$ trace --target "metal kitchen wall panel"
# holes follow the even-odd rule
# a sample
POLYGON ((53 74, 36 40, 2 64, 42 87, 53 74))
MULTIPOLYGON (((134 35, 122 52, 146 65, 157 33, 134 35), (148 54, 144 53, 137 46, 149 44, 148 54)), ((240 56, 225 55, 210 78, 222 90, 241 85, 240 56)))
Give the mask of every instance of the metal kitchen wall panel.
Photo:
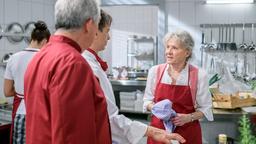
POLYGON ((18 12, 18 18, 15 20, 21 23, 22 24, 24 24, 30 21, 31 21, 31 17, 33 12, 31 12, 32 3, 27 1, 20 1, 16 2, 18 3, 18 10, 20 10, 18 11, 22 10, 21 14, 20 12, 18 12))
POLYGON ((44 4, 36 2, 34 2, 32 3, 31 12, 32 12, 31 19, 44 19, 44 4))
POLYGON ((2 24, 4 20, 4 1, 2 0, 0 0, 0 24, 2 24))
POLYGON ((51 3, 53 2, 52 1, 56 1, 54 0, 50 0, 51 2, 50 4, 50 2, 49 2, 44 5, 44 18, 43 18, 45 22, 46 22, 49 27, 51 33, 53 33, 54 29, 55 29, 54 26, 55 25, 54 22, 54 4, 56 3, 51 3))
MULTIPOLYGON (((31 21, 34 21, 41 20, 45 21, 47 25, 51 32, 52 34, 54 31, 54 5, 56 1, 57 0, 0 0, 0 23, 1 27, 5 30, 9 24, 15 22, 19 23, 24 27, 25 24, 31 21)), ((23 40, 22 41, 15 44, 9 42, 6 37, 4 37, 0 39, 0 61, 5 53, 14 53, 19 51, 23 49, 29 45, 23 40)), ((0 65, 0 98, 4 97, 3 96, 3 89, 2 91, 3 83, 4 67, 0 65)))
POLYGON ((4 10, 3 15, 4 19, 3 23, 5 24, 9 24, 9 23, 17 21, 19 12, 18 9, 19 11, 18 6, 18 1, 16 0, 2 0, 4 3, 4 8, 3 8, 4 10))

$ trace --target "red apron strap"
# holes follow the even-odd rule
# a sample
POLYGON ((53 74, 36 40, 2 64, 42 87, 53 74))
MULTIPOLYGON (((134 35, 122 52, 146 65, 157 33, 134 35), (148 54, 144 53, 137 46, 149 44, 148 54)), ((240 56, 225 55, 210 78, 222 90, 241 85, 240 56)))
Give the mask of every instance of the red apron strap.
POLYGON ((162 76, 167 65, 168 64, 160 64, 159 66, 158 64, 156 76, 156 81, 157 83, 155 84, 160 83, 162 76))
POLYGON ((24 95, 22 94, 20 94, 16 92, 16 96, 23 99, 24 97, 24 95))
MULTIPOLYGON (((157 66, 156 79, 155 88, 155 92, 156 94, 156 90, 157 90, 162 78, 162 76, 164 73, 164 71, 167 65, 167 63, 163 63, 165 64, 160 64, 157 66)), ((154 102, 156 102, 156 97, 154 97, 154 102)))
POLYGON ((191 89, 192 99, 195 105, 196 99, 197 90, 198 78, 198 69, 195 67, 191 65, 189 65, 189 80, 191 87, 191 89))
POLYGON ((18 108, 22 99, 20 96, 22 95, 17 96, 18 94, 14 96, 13 104, 12 117, 12 122, 10 134, 10 144, 12 144, 13 138, 12 140, 13 136, 14 122, 15 116, 18 108))

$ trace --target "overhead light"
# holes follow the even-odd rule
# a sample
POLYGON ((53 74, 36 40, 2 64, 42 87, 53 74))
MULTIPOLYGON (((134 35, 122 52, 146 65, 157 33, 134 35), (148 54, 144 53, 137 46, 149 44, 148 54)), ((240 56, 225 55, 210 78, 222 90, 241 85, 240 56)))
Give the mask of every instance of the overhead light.
POLYGON ((206 0, 206 3, 209 4, 234 4, 249 3, 254 3, 254 0, 206 0))

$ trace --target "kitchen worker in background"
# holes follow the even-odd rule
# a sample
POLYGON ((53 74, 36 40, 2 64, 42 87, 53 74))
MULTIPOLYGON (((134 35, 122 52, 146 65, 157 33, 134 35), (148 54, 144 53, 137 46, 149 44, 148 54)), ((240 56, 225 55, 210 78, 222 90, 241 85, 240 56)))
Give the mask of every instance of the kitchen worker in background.
POLYGON ((108 115, 107 112, 107 105, 105 97, 95 76, 89 65, 81 55, 82 49, 90 46, 98 28, 98 23, 100 16, 100 12, 99 7, 95 0, 57 0, 55 6, 55 24, 56 30, 55 34, 51 36, 48 44, 43 47, 41 51, 36 54, 29 65, 25 74, 25 99, 27 116, 26 119, 26 144, 112 144, 108 115))
MULTIPOLYGON (((189 63, 189 59, 191 58, 194 45, 194 41, 190 34, 185 31, 181 30, 175 32, 166 34, 164 39, 165 53, 166 63, 155 66, 152 67, 149 71, 144 97, 144 110, 151 111, 154 104, 166 99, 170 100, 173 104, 172 103, 172 107, 177 113, 176 117, 170 119, 176 127, 174 132, 178 133, 186 139, 186 143, 191 144, 202 144, 202 137, 200 125, 198 120, 205 117, 210 121, 214 120, 213 119, 212 109, 212 104, 211 97, 208 90, 208 81, 207 76, 205 71, 194 66, 189 63)), ((151 116, 151 125, 163 129, 165 129, 162 121, 154 116, 151 116)), ((150 138, 148 138, 147 144, 161 144, 150 138)))
POLYGON ((5 96, 9 97, 10 96, 14 96, 13 108, 12 117, 11 140, 10 139, 11 143, 18 144, 25 144, 25 118, 26 114, 24 100, 24 75, 28 64, 34 55, 38 52, 41 47, 45 45, 48 41, 50 36, 50 32, 49 31, 46 24, 42 21, 39 21, 34 24, 35 28, 33 30, 31 34, 31 40, 29 46, 23 50, 12 55, 7 64, 5 73, 4 78, 4 92, 5 96))
POLYGON ((98 30, 96 34, 95 38, 91 46, 82 53, 83 57, 86 59, 93 70, 94 73, 98 79, 106 97, 107 102, 108 106, 108 112, 110 120, 112 139, 114 144, 136 144, 144 135, 148 136, 157 141, 169 144, 171 139, 176 139, 182 142, 185 140, 179 135, 177 134, 170 134, 163 130, 146 125, 140 122, 130 120, 124 116, 118 114, 118 109, 116 105, 114 96, 110 82, 107 77, 105 72, 108 67, 107 63, 102 60, 98 55, 98 51, 99 52, 104 50, 107 43, 110 38, 109 33, 112 20, 111 16, 102 10, 101 11, 101 18, 98 26, 98 30))

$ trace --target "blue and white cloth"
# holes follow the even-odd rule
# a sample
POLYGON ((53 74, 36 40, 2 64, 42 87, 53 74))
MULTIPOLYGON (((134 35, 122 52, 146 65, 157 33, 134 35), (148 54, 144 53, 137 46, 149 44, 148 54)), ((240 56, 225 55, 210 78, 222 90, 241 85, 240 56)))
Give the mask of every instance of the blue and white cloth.
POLYGON ((165 129, 169 132, 173 132, 176 126, 174 125, 173 124, 171 120, 169 120, 177 115, 175 111, 172 108, 172 102, 170 100, 166 99, 156 103, 152 108, 152 114, 158 118, 159 119, 163 120, 163 125, 164 123, 165 129))

